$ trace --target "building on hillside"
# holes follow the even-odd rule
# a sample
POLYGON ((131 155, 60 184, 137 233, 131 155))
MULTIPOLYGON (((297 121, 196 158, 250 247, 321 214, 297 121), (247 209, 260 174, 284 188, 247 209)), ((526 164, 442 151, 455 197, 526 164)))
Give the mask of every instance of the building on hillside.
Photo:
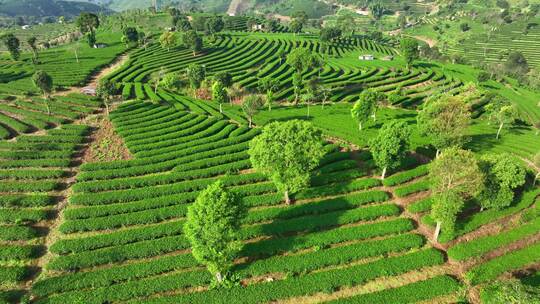
POLYGON ((361 55, 359 56, 359 60, 366 61, 370 61, 374 60, 374 55, 370 54, 364 54, 366 55, 361 55))
POLYGON ((262 31, 264 27, 262 24, 253 24, 251 30, 254 31, 262 31))
POLYGON ((27 30, 31 28, 31 26, 29 25, 24 25, 21 27, 23 30, 27 30))
POLYGON ((103 43, 96 43, 94 46, 94 48, 98 49, 105 48, 108 46, 107 44, 103 43))
POLYGON ((389 56, 385 56, 382 58, 380 58, 384 61, 393 61, 394 57, 394 56, 388 55, 389 56))

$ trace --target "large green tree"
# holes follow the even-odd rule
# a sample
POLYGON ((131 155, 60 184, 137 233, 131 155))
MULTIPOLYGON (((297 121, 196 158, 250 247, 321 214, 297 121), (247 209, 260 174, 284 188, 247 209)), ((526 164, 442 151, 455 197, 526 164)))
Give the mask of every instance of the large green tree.
POLYGON ((513 125, 519 117, 519 114, 516 106, 511 103, 507 100, 500 96, 497 96, 488 103, 484 108, 490 120, 498 125, 498 129, 496 139, 499 139, 502 131, 505 126, 513 125))
POLYGON ((368 121, 370 117, 376 120, 376 113, 380 102, 385 99, 386 96, 382 93, 371 90, 365 90, 360 94, 359 99, 354 105, 351 110, 351 114, 354 119, 358 122, 360 132, 362 129, 362 124, 368 121))
POLYGON ((472 152, 455 147, 451 147, 443 151, 438 158, 431 163, 429 169, 429 176, 434 203, 432 209, 431 215, 436 222, 436 227, 433 240, 437 241, 442 226, 452 232, 457 216, 464 204, 464 200, 475 196, 482 191, 484 179, 477 160, 472 152))
POLYGON ((242 247, 242 243, 239 238, 239 232, 242 219, 246 213, 240 199, 224 187, 222 183, 218 181, 200 193, 195 202, 188 207, 187 218, 183 228, 185 234, 191 245, 192 253, 196 260, 207 267, 210 273, 214 275, 217 283, 221 284, 233 264, 234 260, 237 256, 242 247))
POLYGON ((108 79, 104 78, 99 81, 99 82, 96 88, 96 94, 103 102, 105 106, 106 110, 106 114, 109 115, 109 106, 110 102, 116 94, 117 93, 117 89, 114 83, 108 79))
POLYGON ((161 47, 165 49, 169 52, 171 48, 175 47, 178 42, 178 37, 175 32, 167 31, 165 31, 159 38, 159 40, 161 47))
POLYGON ((213 100, 219 104, 220 113, 223 113, 222 106, 222 104, 226 102, 228 97, 226 88, 221 81, 215 81, 212 87, 212 96, 213 100))
POLYGON ((419 45, 417 40, 412 38, 403 38, 400 42, 400 47, 401 53, 404 58, 409 68, 412 65, 414 61, 418 59, 419 55, 419 45))
POLYGON ((191 63, 186 69, 186 75, 190 83, 192 89, 198 89, 200 88, 202 83, 206 77, 206 72, 205 68, 201 65, 195 63, 191 63))
POLYGON ((441 150, 453 146, 461 147, 466 142, 467 138, 466 133, 471 121, 470 107, 458 96, 452 96, 448 95, 436 100, 427 103, 418 114, 417 119, 417 125, 421 135, 426 136, 430 142, 437 150, 437 157, 441 150))
POLYGON ((498 281, 483 287, 480 293, 480 299, 482 304, 540 304, 540 286, 532 286, 526 285, 516 279, 509 279, 511 280, 498 281))
POLYGON ((274 94, 279 88, 280 84, 278 80, 272 77, 269 76, 258 80, 258 87, 260 92, 265 94, 266 102, 266 103, 270 112, 272 108, 272 104, 274 101, 274 94))
POLYGON ((37 44, 37 38, 34 36, 32 36, 27 39, 27 43, 30 48, 32 51, 32 60, 34 64, 38 63, 38 54, 39 56, 37 44))
POLYGON ((41 70, 37 70, 32 77, 33 84, 37 87, 36 88, 42 93, 44 102, 47 109, 47 113, 50 115, 51 111, 50 110, 49 100, 53 87, 53 78, 47 73, 41 70))
POLYGON ((263 98, 259 95, 250 95, 246 97, 245 97, 243 101, 242 102, 241 107, 244 113, 248 119, 249 124, 249 128, 253 127, 252 126, 252 123, 253 117, 259 110, 262 106, 263 106, 264 102, 263 98))
POLYGON ((485 155, 481 158, 480 165, 485 177, 485 188, 480 194, 479 199, 482 210, 490 208, 499 209, 509 206, 512 202, 515 194, 513 190, 525 184, 526 180, 526 171, 520 162, 513 156, 507 153, 501 154, 491 154, 485 155))
POLYGON ((321 132, 313 127, 310 123, 297 120, 293 120, 285 122, 274 122, 265 126, 262 133, 251 141, 249 151, 250 157, 253 167, 267 175, 275 184, 279 191, 283 193, 286 203, 290 204, 290 199, 289 195, 297 192, 307 187, 310 182, 311 171, 317 167, 321 159, 325 153, 323 146, 321 132))
POLYGON ((86 12, 82 12, 76 20, 76 25, 82 34, 86 35, 88 43, 90 47, 94 46, 96 42, 96 30, 100 27, 100 22, 99 17, 95 14, 86 12))
POLYGON ((127 48, 129 45, 129 44, 138 42, 139 38, 139 34, 136 28, 134 27, 125 27, 123 31, 122 41, 126 44, 127 48))
POLYGON ((411 135, 410 127, 403 121, 394 120, 387 123, 381 128, 377 136, 371 140, 369 144, 375 163, 382 171, 382 179, 384 179, 387 171, 398 168, 406 155, 406 153, 409 149, 410 141, 410 133, 411 135))
POLYGON ((18 38, 13 34, 9 34, 3 35, 1 38, 6 48, 10 54, 13 59, 14 60, 18 60, 20 57, 20 42, 18 38))
POLYGON ((213 16, 209 18, 208 18, 205 23, 205 32, 213 38, 211 39, 215 39, 215 35, 223 30, 224 26, 224 23, 222 17, 218 16, 213 16))
POLYGON ((202 37, 198 35, 196 31, 192 30, 189 30, 184 33, 182 37, 182 41, 185 47, 189 49, 193 52, 193 56, 196 56, 198 52, 200 52, 203 48, 203 42, 202 37))

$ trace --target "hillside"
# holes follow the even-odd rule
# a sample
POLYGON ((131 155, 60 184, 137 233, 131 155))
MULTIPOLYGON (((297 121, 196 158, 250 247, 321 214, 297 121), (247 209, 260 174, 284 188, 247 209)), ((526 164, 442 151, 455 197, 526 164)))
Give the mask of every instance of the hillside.
POLYGON ((68 17, 77 15, 84 11, 91 12, 99 12, 108 11, 95 4, 83 2, 62 1, 48 0, 8 0, 0 4, 0 15, 11 16, 9 17, 22 16, 44 17, 53 16, 63 16, 68 17))

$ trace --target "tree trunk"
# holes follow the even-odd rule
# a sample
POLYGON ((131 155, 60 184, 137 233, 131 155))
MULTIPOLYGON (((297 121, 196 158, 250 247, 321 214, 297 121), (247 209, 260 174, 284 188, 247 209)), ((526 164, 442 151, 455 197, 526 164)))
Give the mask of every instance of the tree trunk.
POLYGON ((215 275, 216 279, 218 283, 222 283, 223 281, 223 277, 221 273, 219 272, 218 271, 215 275))
POLYGON ((504 123, 501 123, 498 130, 496 138, 498 140, 500 136, 500 134, 504 125, 504 123))
POLYGON ((387 169, 387 167, 384 167, 382 174, 382 179, 384 180, 386 175, 387 169))
POLYGON ((108 102, 106 101, 104 101, 105 109, 106 107, 106 113, 108 117, 109 115, 109 109, 108 102))
POLYGON ((77 63, 79 63, 78 52, 75 52, 76 60, 77 63))
POLYGON ((310 115, 310 105, 311 104, 307 103, 307 116, 309 119, 310 115))
POLYGON ((363 123, 359 122, 359 131, 362 131, 362 124, 363 123))
POLYGON ((223 114, 222 105, 222 103, 219 104, 220 114, 223 114))
POLYGON ((438 158, 440 154, 440 150, 438 148, 436 151, 436 158, 438 158))
POLYGON ((288 190, 284 192, 284 196, 285 202, 286 204, 290 205, 291 201, 290 202, 289 191, 288 190))
POLYGON ((438 237, 441 229, 441 223, 442 222, 438 221, 436 227, 433 238, 434 238, 435 243, 436 242, 438 241, 438 237))
POLYGON ((535 180, 534 178, 533 186, 536 185, 537 180, 540 178, 540 173, 539 173, 535 175, 535 180))
POLYGON ((249 128, 252 128, 252 118, 250 117, 248 118, 249 124, 249 128))
POLYGON ((376 112, 374 112, 372 116, 373 120, 376 121, 376 112))
POLYGON ((47 113, 50 117, 51 113, 49 103, 48 99, 47 101, 47 96, 45 99, 45 104, 47 111, 47 113))

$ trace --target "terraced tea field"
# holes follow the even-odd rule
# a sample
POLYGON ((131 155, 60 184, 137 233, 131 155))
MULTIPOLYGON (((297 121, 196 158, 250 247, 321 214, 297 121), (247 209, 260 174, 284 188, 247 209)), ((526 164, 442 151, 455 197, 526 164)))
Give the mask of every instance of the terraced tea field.
MULTIPOLYGON (((408 69, 396 48, 359 37, 339 39, 328 48, 316 36, 281 33, 244 33, 247 17, 239 17, 215 40, 205 40, 204 50, 194 56, 192 51, 180 46, 167 50, 154 41, 147 47, 129 49, 113 44, 107 49, 86 49, 76 70, 67 60, 70 47, 42 52, 43 66, 62 87, 84 83, 120 54, 128 52, 126 63, 103 77, 116 83, 123 98, 113 102, 108 117, 101 100, 76 94, 54 95, 50 102, 31 94, 30 78, 35 68, 27 60, 16 64, 2 56, 0 122, 0 303, 347 303, 479 303, 479 289, 499 278, 523 274, 523 281, 536 282, 540 267, 540 189, 533 181, 533 168, 509 207, 479 211, 478 201, 468 199, 453 231, 444 229, 437 242, 433 238, 435 222, 430 213, 434 202, 429 164, 434 157, 427 138, 416 130, 418 109, 423 107, 427 98, 442 93, 457 96, 471 89, 467 79, 474 78, 458 68, 420 63, 408 69), (184 232, 189 208, 204 189, 219 180, 248 208, 238 234, 243 247, 233 263, 231 288, 210 289, 213 277, 193 255, 188 235, 184 232), (267 176, 256 170, 248 152, 251 142, 268 122, 305 119, 323 132, 324 156, 311 175, 310 186, 292 195, 293 204, 284 203, 283 194, 267 176), (220 72, 230 72, 234 82, 251 94, 258 92, 258 81, 266 76, 278 81, 274 109, 260 109, 254 116, 255 128, 248 127, 247 115, 233 102, 222 107, 215 101, 195 98, 185 92, 151 87, 152 74, 158 71, 183 72, 192 62, 203 66, 208 78, 220 72), (367 143, 379 134, 384 122, 403 121, 412 127, 411 144, 402 165, 382 179, 367 143), (287 53, 304 47, 324 61, 322 65, 302 71, 303 79, 317 78, 329 89, 328 104, 296 105, 292 78, 296 70, 285 62, 287 53), (351 115, 351 106, 367 88, 384 94, 401 90, 401 98, 382 106, 360 132, 351 115), (88 158, 88 151, 96 147, 103 149, 123 148, 130 157, 104 161, 88 158), (374 54, 377 60, 366 62, 357 60, 359 54, 374 54)), ((540 138, 529 125, 521 124, 504 129, 500 140, 495 140, 497 126, 486 121, 484 95, 470 99, 473 121, 466 131, 472 140, 464 146, 478 154, 509 152, 527 161, 537 152, 540 138)), ((530 102, 511 99, 522 114, 539 115, 530 102)))

